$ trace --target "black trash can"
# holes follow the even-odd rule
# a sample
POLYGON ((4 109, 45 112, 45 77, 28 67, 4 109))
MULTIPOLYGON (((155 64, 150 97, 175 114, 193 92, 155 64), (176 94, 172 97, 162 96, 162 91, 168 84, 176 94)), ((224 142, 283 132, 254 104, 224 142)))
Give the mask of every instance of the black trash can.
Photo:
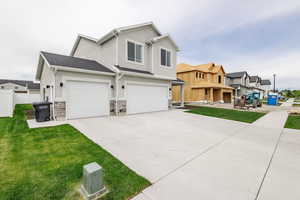
POLYGON ((35 112, 35 117, 37 122, 42 122, 49 121, 50 119, 50 105, 53 103, 49 102, 35 102, 37 103, 33 103, 33 105, 35 112))

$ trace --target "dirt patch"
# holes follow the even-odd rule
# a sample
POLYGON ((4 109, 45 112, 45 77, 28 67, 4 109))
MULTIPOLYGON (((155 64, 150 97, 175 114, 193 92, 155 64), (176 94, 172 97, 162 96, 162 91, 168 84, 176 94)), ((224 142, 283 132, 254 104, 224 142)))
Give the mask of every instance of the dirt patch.
POLYGON ((35 115, 34 110, 25 110, 25 114, 27 119, 30 120, 31 119, 35 119, 35 115))

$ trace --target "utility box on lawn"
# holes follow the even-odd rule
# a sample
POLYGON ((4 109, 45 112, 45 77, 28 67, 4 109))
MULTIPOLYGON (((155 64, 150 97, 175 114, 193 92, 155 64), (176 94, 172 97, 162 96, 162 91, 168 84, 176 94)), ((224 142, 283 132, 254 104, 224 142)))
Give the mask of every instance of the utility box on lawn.
POLYGON ((35 117, 37 122, 42 122, 49 121, 50 119, 50 105, 53 103, 49 102, 36 102, 38 103, 33 103, 33 105, 35 113, 35 117))
POLYGON ((277 105, 278 103, 278 95, 276 94, 269 94, 268 97, 268 105, 277 105))

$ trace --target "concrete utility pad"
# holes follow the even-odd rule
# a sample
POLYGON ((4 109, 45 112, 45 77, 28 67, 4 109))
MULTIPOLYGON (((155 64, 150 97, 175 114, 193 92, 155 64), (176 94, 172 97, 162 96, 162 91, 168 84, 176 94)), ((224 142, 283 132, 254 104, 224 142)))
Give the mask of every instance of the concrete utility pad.
POLYGON ((103 147, 110 152, 128 166, 139 174, 145 177, 153 183, 165 176, 185 163, 209 148, 210 148, 249 125, 244 123, 220 119, 182 112, 181 110, 174 110, 172 111, 160 112, 126 116, 120 117, 110 117, 72 120, 68 122, 96 143, 103 147))

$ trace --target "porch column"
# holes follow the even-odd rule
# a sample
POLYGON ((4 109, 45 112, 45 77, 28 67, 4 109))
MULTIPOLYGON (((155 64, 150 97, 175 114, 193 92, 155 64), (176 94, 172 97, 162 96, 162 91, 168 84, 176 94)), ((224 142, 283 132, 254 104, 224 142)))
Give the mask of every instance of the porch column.
POLYGON ((220 101, 224 101, 223 96, 223 89, 221 87, 220 92, 220 101))
POLYGON ((181 107, 184 107, 184 84, 181 84, 180 86, 181 100, 181 107))
POLYGON ((210 98, 210 103, 211 103, 215 102, 213 100, 213 88, 210 88, 210 93, 209 100, 210 98))

